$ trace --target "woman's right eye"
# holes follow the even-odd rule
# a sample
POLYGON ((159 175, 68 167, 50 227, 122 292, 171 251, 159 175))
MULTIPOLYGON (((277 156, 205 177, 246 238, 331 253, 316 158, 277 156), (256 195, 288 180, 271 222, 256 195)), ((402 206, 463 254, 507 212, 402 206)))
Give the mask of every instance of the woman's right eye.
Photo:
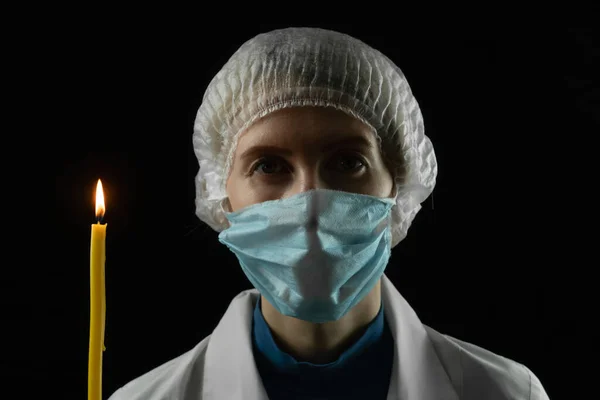
POLYGON ((285 168, 283 164, 280 160, 272 158, 262 158, 255 163, 252 169, 252 172, 258 172, 262 174, 269 175, 280 173, 285 168))

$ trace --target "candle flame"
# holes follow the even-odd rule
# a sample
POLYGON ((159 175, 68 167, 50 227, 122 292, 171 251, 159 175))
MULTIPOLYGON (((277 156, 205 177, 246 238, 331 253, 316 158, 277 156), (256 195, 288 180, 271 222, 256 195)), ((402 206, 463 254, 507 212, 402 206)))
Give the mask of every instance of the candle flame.
POLYGON ((101 180, 99 179, 97 183, 96 194, 96 218, 99 220, 103 218, 105 213, 105 204, 103 190, 101 180))

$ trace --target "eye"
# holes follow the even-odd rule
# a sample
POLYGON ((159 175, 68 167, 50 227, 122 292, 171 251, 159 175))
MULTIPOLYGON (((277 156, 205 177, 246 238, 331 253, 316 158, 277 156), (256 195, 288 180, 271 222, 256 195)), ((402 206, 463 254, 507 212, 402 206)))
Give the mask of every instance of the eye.
POLYGON ((354 155, 342 155, 334 159, 333 167, 338 170, 342 172, 357 172, 361 170, 366 167, 366 163, 361 157, 354 155))
POLYGON ((252 173, 258 172, 262 174, 269 175, 280 173, 285 169, 284 163, 280 160, 276 158, 270 157, 263 157, 254 164, 252 168, 252 173))

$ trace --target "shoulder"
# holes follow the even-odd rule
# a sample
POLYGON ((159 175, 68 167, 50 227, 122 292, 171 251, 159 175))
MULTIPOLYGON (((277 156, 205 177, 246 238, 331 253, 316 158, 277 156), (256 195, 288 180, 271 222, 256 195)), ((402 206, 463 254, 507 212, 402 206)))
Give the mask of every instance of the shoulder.
POLYGON ((429 337, 445 369, 461 398, 467 400, 472 399, 509 400, 545 400, 549 399, 540 381, 530 369, 522 364, 476 345, 440 333, 429 327, 425 326, 429 337))
POLYGON ((191 350, 161 365, 131 381, 114 392, 108 400, 169 400, 173 399, 200 400, 202 391, 203 361, 210 334, 191 350))

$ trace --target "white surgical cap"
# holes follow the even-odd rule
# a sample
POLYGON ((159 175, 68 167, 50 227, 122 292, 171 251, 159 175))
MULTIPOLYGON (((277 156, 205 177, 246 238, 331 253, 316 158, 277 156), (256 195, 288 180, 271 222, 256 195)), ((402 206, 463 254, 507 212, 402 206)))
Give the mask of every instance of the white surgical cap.
POLYGON ((327 106, 336 108, 358 118, 372 128, 377 137, 383 156, 391 167, 397 190, 396 204, 392 209, 392 248, 406 236, 409 227, 424 201, 434 189, 437 172, 437 163, 431 142, 424 134, 424 127, 420 109, 401 70, 386 56, 362 42, 345 34, 316 28, 287 28, 258 35, 244 43, 232 56, 212 80, 206 90, 194 124, 193 144, 200 168, 196 178, 196 215, 218 233, 230 226, 225 216, 226 182, 232 164, 239 135, 258 119, 272 112, 285 108, 299 106, 327 106))

